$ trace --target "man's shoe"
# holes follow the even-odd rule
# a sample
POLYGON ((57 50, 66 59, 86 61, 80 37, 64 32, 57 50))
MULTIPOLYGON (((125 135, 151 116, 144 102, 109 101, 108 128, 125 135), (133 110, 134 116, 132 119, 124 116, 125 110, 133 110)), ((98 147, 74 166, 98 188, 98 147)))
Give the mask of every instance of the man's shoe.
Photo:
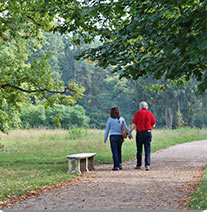
POLYGON ((112 171, 118 171, 120 169, 118 168, 113 168, 112 171))
POLYGON ((145 169, 147 171, 151 170, 150 169, 150 166, 146 166, 145 169))
POLYGON ((119 170, 122 170, 122 166, 121 167, 120 165, 119 170))
POLYGON ((142 167, 140 166, 136 166, 135 169, 142 169, 142 167))

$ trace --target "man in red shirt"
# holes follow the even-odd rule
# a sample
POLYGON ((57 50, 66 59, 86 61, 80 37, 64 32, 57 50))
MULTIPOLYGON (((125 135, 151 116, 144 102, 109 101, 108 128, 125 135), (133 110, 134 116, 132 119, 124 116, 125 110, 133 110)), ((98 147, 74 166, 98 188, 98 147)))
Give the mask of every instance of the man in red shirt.
POLYGON ((130 131, 131 132, 133 131, 136 126, 136 134, 137 158, 137 164, 135 168, 136 169, 141 169, 142 165, 142 152, 143 146, 144 144, 145 156, 145 169, 148 170, 150 169, 151 158, 150 156, 151 152, 151 148, 152 132, 151 134, 152 127, 155 127, 156 122, 153 114, 149 111, 148 110, 148 104, 144 101, 139 104, 140 109, 135 115, 133 119, 132 124, 130 131))

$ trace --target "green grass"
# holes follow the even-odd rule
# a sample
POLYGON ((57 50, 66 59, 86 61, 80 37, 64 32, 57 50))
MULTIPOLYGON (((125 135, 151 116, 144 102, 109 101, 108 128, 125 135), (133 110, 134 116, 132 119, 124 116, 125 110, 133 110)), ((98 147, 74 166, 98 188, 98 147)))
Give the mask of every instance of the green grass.
MULTIPOLYGON (((112 163, 111 151, 109 141, 105 145, 103 141, 104 131, 102 130, 89 130, 83 133, 83 137, 79 131, 76 139, 76 133, 73 132, 72 137, 68 131, 60 130, 19 130, 17 131, 12 131, 8 136, 0 133, 0 200, 2 200, 27 193, 34 190, 58 183, 64 182, 78 175, 69 175, 67 172, 67 160, 66 155, 71 154, 85 152, 96 152, 95 163, 112 163)), ((170 130, 165 129, 161 130, 153 130, 152 152, 153 152, 159 149, 163 149, 173 145, 207 138, 207 129, 200 130, 196 129, 184 128, 186 129, 170 130)), ((123 160, 134 158, 136 153, 135 138, 135 131, 133 140, 126 139, 123 145, 123 160)))
POLYGON ((207 167, 205 167, 204 171, 204 175, 201 180, 201 182, 198 188, 193 193, 191 196, 190 206, 190 210, 203 210, 207 209, 207 167))

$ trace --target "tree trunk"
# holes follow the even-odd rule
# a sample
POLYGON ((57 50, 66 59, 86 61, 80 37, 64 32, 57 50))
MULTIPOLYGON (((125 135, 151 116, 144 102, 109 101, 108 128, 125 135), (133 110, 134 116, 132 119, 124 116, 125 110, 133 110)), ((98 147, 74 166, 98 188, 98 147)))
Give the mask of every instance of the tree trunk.
POLYGON ((172 109, 170 107, 166 107, 165 110, 165 117, 166 121, 166 125, 170 130, 172 127, 173 122, 173 118, 172 109))

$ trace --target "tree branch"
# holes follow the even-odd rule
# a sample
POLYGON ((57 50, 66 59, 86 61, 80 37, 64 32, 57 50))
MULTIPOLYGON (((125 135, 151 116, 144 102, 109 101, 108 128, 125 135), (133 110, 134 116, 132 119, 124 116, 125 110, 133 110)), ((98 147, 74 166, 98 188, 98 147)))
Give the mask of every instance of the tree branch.
POLYGON ((29 19, 33 21, 36 25, 41 26, 41 24, 37 23, 31 16, 27 16, 29 19))
POLYGON ((0 11, 1 12, 3 12, 7 10, 6 8, 1 10, 0 11))
POLYGON ((30 93, 42 92, 46 92, 56 94, 63 94, 67 92, 67 90, 72 90, 67 87, 65 87, 64 91, 51 91, 46 88, 42 89, 28 90, 24 89, 14 85, 8 84, 3 84, 5 85, 1 85, 1 88, 5 89, 7 87, 13 88, 19 90, 23 92, 30 93))

